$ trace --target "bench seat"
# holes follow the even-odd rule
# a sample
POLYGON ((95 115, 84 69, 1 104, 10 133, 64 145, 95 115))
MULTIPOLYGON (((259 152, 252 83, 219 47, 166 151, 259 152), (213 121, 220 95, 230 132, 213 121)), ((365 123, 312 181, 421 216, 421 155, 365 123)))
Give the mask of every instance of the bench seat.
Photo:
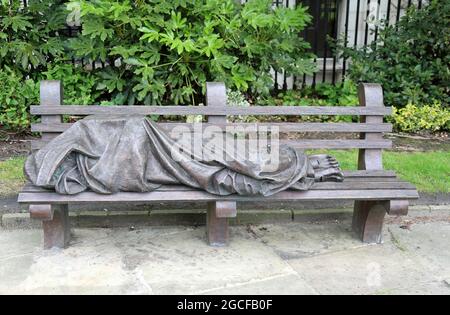
POLYGON ((75 195, 63 195, 29 184, 25 185, 19 195, 18 202, 26 204, 72 204, 96 202, 112 202, 116 203, 123 202, 157 202, 180 201, 246 201, 317 200, 399 200, 418 199, 417 189, 411 184, 396 177, 395 173, 390 171, 354 171, 352 172, 344 172, 345 182, 327 182, 317 183, 308 191, 287 190, 268 197, 258 196, 241 196, 237 195, 221 196, 214 195, 200 190, 178 185, 165 185, 154 191, 145 193, 129 192, 122 192, 110 195, 98 194, 94 192, 85 192, 75 195))

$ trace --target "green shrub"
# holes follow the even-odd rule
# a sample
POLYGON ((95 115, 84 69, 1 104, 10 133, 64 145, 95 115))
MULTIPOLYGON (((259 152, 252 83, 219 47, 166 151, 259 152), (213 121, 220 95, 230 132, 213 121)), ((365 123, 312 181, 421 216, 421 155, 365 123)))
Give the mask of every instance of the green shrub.
POLYGON ((63 38, 56 32, 64 28, 66 15, 65 8, 60 1, 46 0, 30 0, 27 7, 23 7, 22 1, 14 0, 0 0, 0 69, 4 69, 6 65, 15 72, 33 78, 41 71, 45 69, 48 62, 52 60, 57 56, 61 56, 64 53, 63 38))
POLYGON ((409 132, 415 132, 424 130, 434 132, 444 130, 450 130, 450 109, 443 109, 441 104, 439 102, 435 102, 431 105, 417 106, 410 103, 403 108, 394 110, 392 118, 395 128, 400 131, 409 132))
MULTIPOLYGON (((276 105, 299 106, 307 106, 311 105, 322 106, 354 106, 359 103, 356 84, 350 80, 346 80, 345 82, 334 85, 330 84, 321 84, 314 86, 316 87, 307 86, 299 90, 289 90, 281 92, 275 97, 269 97, 259 102, 264 105, 276 105)), ((319 121, 350 122, 356 120, 356 117, 346 116, 303 116, 300 120, 321 122, 319 121)))
POLYGON ((306 90, 306 94, 326 101, 326 104, 336 106, 354 106, 359 104, 357 89, 357 85, 351 80, 347 80, 341 83, 335 85, 327 84, 320 84, 313 88, 309 87, 305 88, 306 90))
POLYGON ((31 121, 30 122, 29 106, 33 104, 39 104, 39 80, 61 80, 64 85, 64 103, 81 105, 94 104, 95 100, 99 93, 95 90, 96 84, 96 80, 92 73, 84 71, 79 67, 76 67, 70 63, 58 63, 49 64, 49 70, 39 74, 39 77, 35 80, 25 78, 8 67, 4 66, 4 70, 0 69, 0 127, 11 130, 20 131, 25 131, 29 128, 31 121))
POLYGON ((187 103, 194 104, 203 101, 206 81, 224 81, 228 87, 250 92, 254 95, 267 95, 274 83, 270 71, 271 67, 294 75, 310 74, 316 69, 307 50, 310 46, 297 35, 312 19, 300 5, 296 9, 280 8, 272 9, 272 0, 250 0, 244 6, 234 0, 152 1, 138 1, 74 0, 67 5, 71 11, 80 8, 83 31, 81 36, 72 40, 70 46, 76 56, 99 60, 115 66, 96 72, 100 79, 98 89, 103 91, 101 100, 112 100, 116 103, 132 104, 137 102, 147 104, 187 103))
POLYGON ((44 0, 29 0, 26 7, 19 1, 0 0, 0 125, 4 128, 19 131, 25 131, 30 125, 29 104, 38 104, 39 96, 39 88, 38 81, 49 64, 64 54, 64 37, 57 32, 64 28, 67 13, 65 7, 60 1, 44 0))
POLYGON ((88 105, 96 103, 96 99, 100 94, 96 89, 96 84, 98 80, 92 72, 86 71, 80 66, 75 66, 69 62, 65 63, 62 61, 57 62, 49 65, 49 69, 43 73, 41 79, 46 80, 58 80, 62 81, 64 89, 64 104, 88 105))
POLYGON ((7 67, 4 67, 4 69, 0 69, 0 126, 6 129, 10 129, 18 131, 25 131, 30 125, 29 105, 34 104, 38 104, 39 100, 39 85, 31 79, 26 79, 16 73, 7 67))
POLYGON ((324 106, 328 105, 335 106, 353 106, 359 103, 356 84, 350 80, 346 80, 345 82, 334 85, 330 84, 319 84, 314 87, 310 86, 306 86, 298 90, 289 90, 280 92, 276 97, 267 97, 261 100, 261 103, 265 105, 279 105, 298 106, 317 105, 324 106))
POLYGON ((363 48, 358 49, 344 48, 341 41, 337 46, 346 56, 351 58, 352 62, 348 75, 357 82, 368 82, 381 83, 384 89, 386 104, 400 108, 409 103, 416 104, 427 104, 434 99, 441 102, 443 106, 448 106, 450 98, 450 22, 450 1, 433 1, 422 9, 416 9, 413 5, 408 11, 406 15, 401 18, 397 25, 387 27, 379 32, 378 40, 373 42, 367 49, 363 48))

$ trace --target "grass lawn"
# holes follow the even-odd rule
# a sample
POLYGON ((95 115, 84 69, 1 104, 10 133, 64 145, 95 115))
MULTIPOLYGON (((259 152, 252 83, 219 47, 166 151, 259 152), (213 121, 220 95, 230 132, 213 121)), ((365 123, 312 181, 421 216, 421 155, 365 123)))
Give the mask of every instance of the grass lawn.
MULTIPOLYGON (((419 191, 433 193, 441 192, 450 193, 450 151, 410 152, 396 152, 384 151, 383 155, 384 165, 385 169, 395 170, 401 178, 406 180, 416 185, 419 191)), ((20 157, 18 158, 12 158, 4 161, 0 161, 0 195, 4 196, 14 194, 18 191, 23 184, 25 180, 23 173, 23 165, 26 158, 20 157)), ((342 168, 346 170, 352 170, 356 169, 357 163, 357 150, 349 150, 345 151, 337 150, 328 150, 326 151, 314 151, 317 152, 326 152, 336 157, 341 164, 342 168)))
MULTIPOLYGON (((405 152, 401 152, 383 151, 383 162, 385 170, 392 170, 396 171, 399 177, 410 182, 416 186, 419 191, 433 193, 441 192, 450 193, 450 151, 405 152)), ((326 152, 334 156, 340 163, 343 170, 357 170, 357 150, 327 150, 322 152, 326 152)))
POLYGON ((23 173, 23 167, 25 159, 24 157, 19 157, 15 158, 11 158, 4 161, 0 161, 0 196, 5 196, 14 194, 18 192, 25 181, 25 177, 23 173))

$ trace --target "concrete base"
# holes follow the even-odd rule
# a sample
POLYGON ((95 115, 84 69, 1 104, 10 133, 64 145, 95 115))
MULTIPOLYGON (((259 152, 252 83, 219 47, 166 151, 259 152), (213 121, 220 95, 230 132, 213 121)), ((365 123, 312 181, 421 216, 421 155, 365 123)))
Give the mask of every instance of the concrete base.
MULTIPOLYGON (((79 212, 90 211, 102 211, 105 209, 108 211, 123 211, 123 209, 132 210, 133 212, 140 211, 149 212, 157 210, 179 210, 183 211, 186 209, 205 210, 207 206, 206 202, 170 202, 166 203, 142 204, 131 203, 109 205, 92 203, 84 205, 74 205, 69 207, 69 211, 79 212)), ((262 210, 283 209, 288 211, 316 209, 332 209, 353 208, 353 201, 347 201, 329 200, 325 201, 284 202, 272 202, 268 203, 262 202, 252 202, 238 203, 238 210, 251 210, 255 209, 262 210)), ((450 204, 450 194, 446 193, 441 193, 431 194, 420 192, 420 198, 416 200, 411 201, 411 205, 415 206, 442 205, 446 205, 450 204)), ((0 215, 6 213, 19 213, 27 210, 26 206, 17 204, 17 194, 10 196, 0 196, 0 215)))
POLYGON ((306 223, 301 221, 281 224, 248 224, 231 226, 230 247, 214 248, 206 245, 204 228, 159 226, 131 229, 127 228, 75 229, 71 245, 68 249, 45 251, 41 250, 41 231, 36 229, 22 230, 0 230, 0 294, 210 294, 450 294, 450 248, 447 243, 450 236, 450 214, 448 210, 438 210, 422 209, 407 217, 387 219, 384 234, 385 243, 380 245, 364 245, 350 233, 350 219, 306 223))
MULTIPOLYGON (((157 210, 113 211, 106 209, 101 210, 85 211, 72 210, 70 213, 70 220, 72 228, 133 228, 151 226, 171 226, 175 225, 192 226, 201 226, 205 225, 206 219, 206 210, 202 209, 196 209, 182 210, 178 209, 170 210, 157 210)), ((307 222, 338 221, 351 219, 353 209, 349 208, 344 208, 340 209, 287 210, 239 210, 236 218, 229 219, 229 225, 268 224, 274 224, 294 222, 307 222)), ((11 213, 3 214, 0 218, 0 226, 5 229, 20 229, 41 228, 41 222, 30 219, 29 212, 22 212, 20 213, 11 213)), ((435 213, 450 210, 450 205, 438 205, 434 206, 414 206, 410 207, 410 212, 414 215, 435 213)))

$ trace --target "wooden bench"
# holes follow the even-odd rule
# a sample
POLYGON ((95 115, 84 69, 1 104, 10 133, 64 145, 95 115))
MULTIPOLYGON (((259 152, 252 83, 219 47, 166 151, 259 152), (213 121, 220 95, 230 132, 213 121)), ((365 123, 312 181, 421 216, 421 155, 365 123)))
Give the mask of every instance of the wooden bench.
MULTIPOLYGON (((53 138, 67 129, 71 124, 62 122, 63 115, 83 116, 102 113, 114 114, 167 115, 206 115, 209 123, 222 126, 227 125, 227 115, 351 115, 360 117, 360 123, 271 123, 279 127, 280 132, 335 132, 347 136, 345 139, 317 139, 283 140, 293 146, 306 149, 358 149, 358 171, 345 171, 345 181, 340 183, 327 182, 315 184, 310 191, 284 191, 270 197, 230 196, 219 196, 182 186, 164 186, 154 192, 142 193, 123 192, 110 195, 103 195, 92 192, 84 192, 77 195, 63 195, 28 184, 21 191, 18 198, 19 203, 28 205, 31 217, 43 221, 44 241, 44 248, 68 246, 70 239, 70 231, 68 205, 97 202, 108 203, 134 202, 141 203, 180 201, 208 201, 206 225, 208 243, 212 245, 225 245, 228 240, 228 217, 236 217, 236 203, 248 201, 292 201, 299 202, 307 200, 354 200, 353 229, 363 242, 376 243, 381 242, 383 220, 386 213, 393 215, 406 215, 408 210, 408 200, 417 199, 418 194, 414 186, 397 178, 394 171, 383 170, 382 159, 382 150, 392 147, 391 141, 383 138, 383 132, 390 132, 393 126, 383 122, 383 116, 391 114, 391 108, 384 106, 381 86, 376 84, 360 84, 359 89, 360 106, 349 107, 287 106, 261 106, 241 107, 227 106, 225 87, 223 83, 207 83, 206 106, 91 106, 63 105, 62 85, 59 81, 41 81, 40 106, 31 106, 31 114, 41 116, 40 123, 32 124, 32 132, 41 132, 41 139, 32 141, 32 150, 38 149, 53 138), (348 137, 347 133, 360 133, 359 139, 348 137)), ((169 130, 181 123, 160 123, 161 127, 169 130)), ((248 125, 243 122, 228 125, 248 125)))

